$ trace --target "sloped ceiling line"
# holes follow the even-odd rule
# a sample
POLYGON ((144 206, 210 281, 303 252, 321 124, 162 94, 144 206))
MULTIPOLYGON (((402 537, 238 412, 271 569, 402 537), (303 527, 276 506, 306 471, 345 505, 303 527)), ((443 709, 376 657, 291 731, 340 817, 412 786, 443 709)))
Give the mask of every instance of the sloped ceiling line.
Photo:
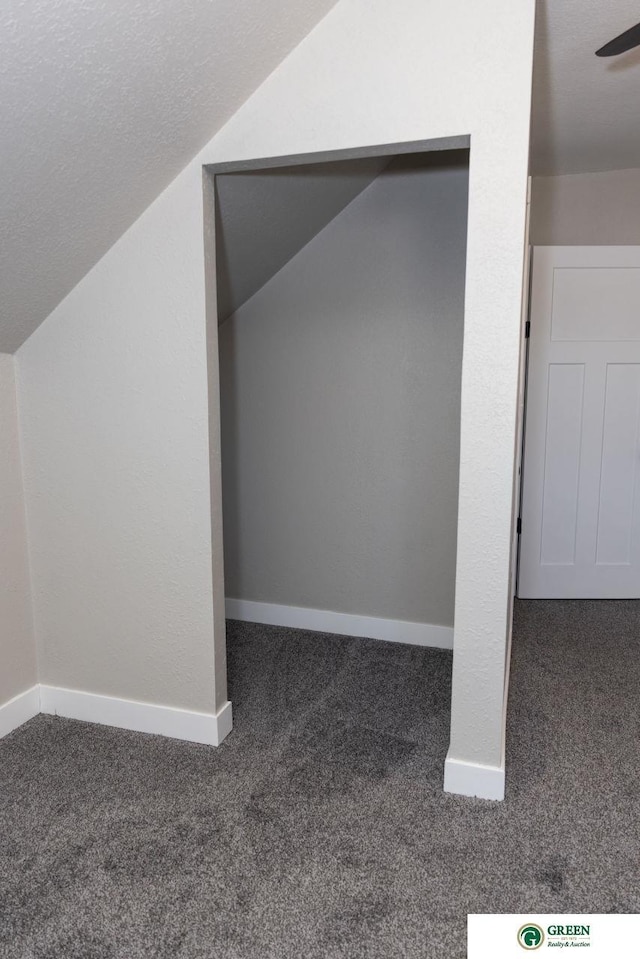
POLYGON ((252 296, 349 204, 387 167, 392 158, 381 157, 349 161, 341 161, 280 168, 254 172, 220 175, 216 177, 216 238, 218 318, 221 324, 252 296))
MULTIPOLYGON (((323 17, 336 5, 336 0, 259 0, 194 0, 190 5, 149 0, 94 0, 78 3, 43 0, 4 0, 0 10, 0 351, 13 352, 323 17)), ((636 0, 538 0, 532 130, 532 173, 549 175, 639 167, 640 125, 636 122, 640 73, 640 50, 609 61, 594 57, 594 50, 640 19, 636 0)), ((232 289, 225 310, 246 293, 232 289)), ((288 255, 283 240, 278 240, 279 257, 288 255)))
POLYGON ((5 0, 0 6, 0 323, 0 351, 14 352, 22 343, 335 4, 337 0, 306 0, 298 4, 283 0, 194 0, 190 3, 159 3, 155 0, 91 0, 87 2, 53 2, 49 0, 5 0))

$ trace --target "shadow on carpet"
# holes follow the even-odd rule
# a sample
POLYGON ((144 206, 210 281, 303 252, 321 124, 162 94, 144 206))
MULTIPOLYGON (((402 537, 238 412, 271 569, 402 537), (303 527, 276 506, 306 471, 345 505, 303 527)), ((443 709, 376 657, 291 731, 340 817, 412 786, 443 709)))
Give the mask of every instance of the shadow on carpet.
POLYGON ((368 959, 463 957, 466 953, 466 915, 470 912, 640 912, 638 819, 640 716, 640 603, 517 602, 510 702, 506 802, 493 803, 444 795, 440 784, 448 742, 451 653, 235 622, 228 623, 230 697, 234 704, 234 732, 218 749, 40 715, 0 742, 0 955, 5 959, 368 959))

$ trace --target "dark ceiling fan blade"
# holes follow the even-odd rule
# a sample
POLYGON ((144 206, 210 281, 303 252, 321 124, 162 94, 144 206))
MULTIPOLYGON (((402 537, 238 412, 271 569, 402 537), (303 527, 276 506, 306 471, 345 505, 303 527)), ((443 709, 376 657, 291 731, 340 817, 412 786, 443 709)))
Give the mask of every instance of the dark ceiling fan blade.
POLYGON ((596 51, 596 56, 603 57, 615 56, 624 53, 640 44, 640 24, 637 24, 609 42, 596 51))

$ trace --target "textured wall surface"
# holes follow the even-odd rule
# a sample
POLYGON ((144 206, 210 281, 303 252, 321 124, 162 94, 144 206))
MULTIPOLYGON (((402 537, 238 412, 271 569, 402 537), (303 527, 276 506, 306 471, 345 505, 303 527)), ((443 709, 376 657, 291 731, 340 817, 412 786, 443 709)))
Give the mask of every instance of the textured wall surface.
POLYGON ((173 185, 99 267, 95 268, 17 353, 26 489, 29 510, 34 603, 42 682, 101 694, 205 711, 215 708, 209 510, 202 221, 182 179, 173 185), (162 274, 180 276, 181 290, 177 292, 157 281, 162 274))
POLYGON ((0 350, 13 352, 148 205, 330 8, 336 0, 306 0, 302 4, 277 0, 194 0, 184 3, 149 0, 94 0, 74 3, 45 0, 12 0, 0 6, 0 85, 2 105, 0 135, 0 350))
POLYGON ((15 365, 13 357, 0 353, 0 705, 37 683, 37 674, 28 564, 24 498, 16 400, 15 365))
MULTIPOLYGON (((143 216, 80 283, 19 352, 25 410, 25 478, 33 510, 29 509, 38 631, 49 672, 95 690, 202 708, 213 667, 213 641, 222 656, 224 630, 211 631, 212 605, 210 524, 219 527, 222 503, 216 493, 212 501, 213 517, 203 491, 208 465, 204 279, 202 247, 202 164, 464 135, 471 136, 463 367, 451 755, 459 759, 500 766, 504 740, 504 676, 513 514, 513 474, 529 131, 534 3, 497 0, 474 6, 463 0, 401 0, 392 7, 382 0, 340 0, 143 216)), ((212 472, 217 471, 216 394, 212 398, 212 472)), ((214 543, 214 578, 220 591, 223 575, 214 543)))
POLYGON ((342 212, 219 330, 222 392, 225 568, 226 594, 237 598, 453 626, 467 195, 467 156, 458 154, 450 167, 431 164, 428 159, 397 161, 342 212))
POLYGON ((535 177, 532 182, 530 241, 532 245, 640 245, 640 168, 599 173, 580 174, 554 177, 535 177))

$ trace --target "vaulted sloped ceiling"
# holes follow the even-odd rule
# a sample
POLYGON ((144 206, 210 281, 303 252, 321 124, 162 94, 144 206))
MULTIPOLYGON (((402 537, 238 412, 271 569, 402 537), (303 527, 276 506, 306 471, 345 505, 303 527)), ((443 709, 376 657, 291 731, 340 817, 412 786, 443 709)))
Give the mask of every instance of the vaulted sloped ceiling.
MULTIPOLYGON (((14 351, 333 5, 337 0, 18 0, 2 0, 0 14, 0 351, 14 351)), ((636 122, 640 90, 640 49, 609 61, 595 58, 594 49, 640 20, 640 8, 634 0, 537 0, 532 137, 532 173, 552 174, 640 167, 640 125, 636 122)), ((229 273, 223 313, 251 293, 252 288, 324 225, 318 217, 326 187, 327 223, 333 207, 349 196, 325 179, 298 215, 283 222, 275 201, 279 190, 294 198, 301 181, 297 173, 294 182, 274 181, 270 216, 278 240, 260 264, 252 246, 245 256, 252 262, 239 289, 229 273)), ((236 188, 233 201, 225 200, 231 258, 246 226, 246 197, 236 188)))
POLYGON ((0 351, 14 351, 79 280, 334 4, 336 0, 189 0, 3 0, 0 13, 0 351))

